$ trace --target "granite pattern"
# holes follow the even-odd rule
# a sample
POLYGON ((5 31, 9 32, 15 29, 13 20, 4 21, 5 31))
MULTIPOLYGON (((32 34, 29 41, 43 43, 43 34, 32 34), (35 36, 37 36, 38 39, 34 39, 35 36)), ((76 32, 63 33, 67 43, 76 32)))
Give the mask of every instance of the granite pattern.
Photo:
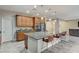
POLYGON ((46 37, 50 35, 53 35, 53 33, 49 32, 35 32, 31 33, 24 33, 27 35, 32 38, 36 40, 43 39, 41 38, 46 37))

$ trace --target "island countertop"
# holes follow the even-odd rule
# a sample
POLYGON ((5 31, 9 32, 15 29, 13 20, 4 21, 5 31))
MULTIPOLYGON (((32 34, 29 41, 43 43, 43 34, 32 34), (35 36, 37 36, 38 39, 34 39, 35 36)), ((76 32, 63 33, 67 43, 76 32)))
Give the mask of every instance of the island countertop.
MULTIPOLYGON (((42 38, 52 35, 54 34, 51 32, 33 32, 31 33, 25 33, 25 35, 28 35, 28 48, 29 52, 34 53, 39 53, 43 51, 49 47, 51 47, 51 46, 56 44, 56 43, 60 42, 59 38, 58 40, 54 40, 48 43, 48 45, 44 42, 43 42, 42 38), (52 43, 51 44, 51 42, 52 42, 52 43)), ((26 39, 25 42, 27 42, 26 39)), ((27 44, 24 45, 27 46, 27 44)))
POLYGON ((33 32, 31 33, 26 33, 24 34, 29 36, 27 37, 30 37, 36 40, 38 40, 48 36, 54 34, 51 32, 33 32))

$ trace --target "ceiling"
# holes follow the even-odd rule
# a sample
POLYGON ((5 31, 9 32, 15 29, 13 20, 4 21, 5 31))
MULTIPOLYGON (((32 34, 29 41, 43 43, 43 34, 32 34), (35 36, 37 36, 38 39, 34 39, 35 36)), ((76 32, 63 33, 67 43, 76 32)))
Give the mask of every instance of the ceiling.
POLYGON ((36 8, 34 8, 34 5, 0 5, 0 10, 4 10, 12 12, 18 12, 23 13, 28 15, 26 16, 39 16, 44 17, 51 18, 51 19, 55 17, 62 19, 68 19, 66 20, 71 19, 79 19, 79 5, 36 5, 36 8), (30 10, 28 11, 31 11, 27 13, 26 11, 30 10))

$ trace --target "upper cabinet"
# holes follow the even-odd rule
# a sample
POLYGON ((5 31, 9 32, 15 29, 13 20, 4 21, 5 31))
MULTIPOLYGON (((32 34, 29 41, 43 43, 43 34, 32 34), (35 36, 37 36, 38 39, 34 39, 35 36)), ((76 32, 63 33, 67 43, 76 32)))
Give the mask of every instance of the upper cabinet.
POLYGON ((33 26, 33 18, 32 17, 22 16, 16 16, 16 25, 19 27, 28 27, 33 26))
POLYGON ((29 27, 33 28, 34 31, 38 31, 36 30, 41 31, 42 27, 44 30, 45 26, 45 19, 41 19, 41 17, 33 17, 21 16, 17 15, 19 16, 16 16, 16 26, 19 27, 29 27))
POLYGON ((39 25, 40 23, 41 25, 41 18, 37 17, 35 17, 35 26, 39 25))
POLYGON ((45 22, 45 19, 41 19, 41 17, 35 17, 35 25, 42 24, 46 23, 45 22))
POLYGON ((22 22, 21 24, 22 20, 22 17, 20 16, 16 16, 16 26, 19 26, 17 27, 22 26, 22 22))

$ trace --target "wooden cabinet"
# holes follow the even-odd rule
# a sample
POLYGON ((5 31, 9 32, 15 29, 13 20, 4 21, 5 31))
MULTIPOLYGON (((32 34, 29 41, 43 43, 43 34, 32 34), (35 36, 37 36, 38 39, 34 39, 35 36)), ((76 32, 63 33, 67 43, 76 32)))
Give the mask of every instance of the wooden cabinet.
POLYGON ((27 22, 26 26, 31 26, 32 28, 33 24, 33 18, 31 17, 27 17, 26 20, 26 24, 27 22))
POLYGON ((21 26, 24 26, 25 27, 27 23, 26 17, 22 16, 21 19, 22 17, 21 21, 22 19, 21 23, 21 26))
POLYGON ((41 23, 41 18, 37 17, 35 17, 35 26, 41 23))
POLYGON ((22 26, 22 22, 21 24, 22 20, 22 17, 21 16, 17 16, 16 21, 16 25, 18 26, 22 26))
POLYGON ((41 19, 41 17, 35 17, 35 25, 42 24, 46 23, 45 22, 45 19, 41 19))
POLYGON ((25 36, 24 32, 17 32, 16 35, 17 39, 16 37, 17 41, 20 41, 25 40, 25 36))
POLYGON ((44 31, 45 29, 45 19, 41 19, 40 17, 35 17, 34 20, 35 20, 34 24, 35 22, 34 27, 35 31, 44 31))
POLYGON ((32 27, 33 25, 33 18, 32 17, 22 16, 16 16, 16 26, 19 27, 32 27))
POLYGON ((41 17, 33 17, 21 16, 17 16, 16 19, 16 23, 17 27, 29 27, 33 28, 34 31, 38 30, 41 31, 41 28, 44 27, 42 24, 46 25, 45 24, 45 19, 42 20, 41 17))

